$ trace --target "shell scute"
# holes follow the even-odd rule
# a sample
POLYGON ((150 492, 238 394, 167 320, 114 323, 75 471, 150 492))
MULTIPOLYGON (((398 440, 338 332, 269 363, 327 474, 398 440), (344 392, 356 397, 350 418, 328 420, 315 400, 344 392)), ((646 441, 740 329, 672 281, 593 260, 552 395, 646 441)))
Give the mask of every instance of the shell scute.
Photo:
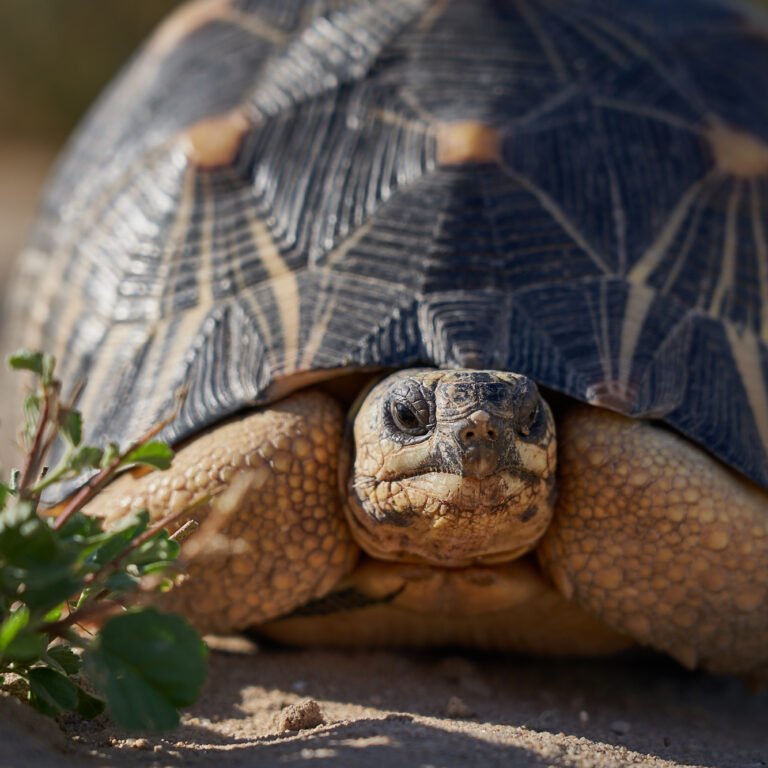
MULTIPOLYGON (((768 486, 768 163, 768 26, 735 3, 562 1, 549 3, 422 0, 311 1, 233 0, 207 6, 167 45, 150 42, 84 123, 48 192, 23 268, 22 284, 43 283, 28 340, 59 355, 67 380, 88 379, 82 402, 92 437, 129 439, 163 416, 179 387, 188 387, 187 401, 167 436, 180 438, 232 412, 298 385, 318 370, 419 364, 485 366, 523 371, 544 386, 636 416, 663 419, 754 480, 768 486), (447 152, 449 134, 459 148, 447 152)), ((14 311, 31 300, 21 288, 14 311)))

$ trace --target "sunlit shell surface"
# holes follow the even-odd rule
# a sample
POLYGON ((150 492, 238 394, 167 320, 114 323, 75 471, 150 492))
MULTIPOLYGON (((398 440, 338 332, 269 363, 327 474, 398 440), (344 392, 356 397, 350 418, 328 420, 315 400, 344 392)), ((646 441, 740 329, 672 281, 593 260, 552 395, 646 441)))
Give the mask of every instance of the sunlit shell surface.
POLYGON ((313 372, 360 367, 479 366, 523 372, 549 388, 632 415, 662 419, 765 487, 768 478, 768 24, 739 5, 698 0, 202 0, 182 10, 161 28, 96 106, 72 142, 49 189, 12 298, 28 344, 56 352, 67 382, 87 381, 81 401, 90 438, 129 440, 172 411, 178 389, 188 387, 187 400, 167 436, 181 438, 243 407, 307 384, 313 372), (31 276, 39 284, 33 299, 25 291, 31 276))

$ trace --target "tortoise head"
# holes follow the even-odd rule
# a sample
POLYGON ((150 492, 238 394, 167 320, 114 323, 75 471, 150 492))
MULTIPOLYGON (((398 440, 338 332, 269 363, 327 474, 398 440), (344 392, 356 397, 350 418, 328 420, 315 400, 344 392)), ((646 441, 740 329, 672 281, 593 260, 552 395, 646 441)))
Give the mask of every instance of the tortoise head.
POLYGON ((377 384, 365 398, 354 420, 354 456, 347 487, 347 512, 355 539, 370 554, 381 559, 425 562, 445 566, 508 561, 533 548, 546 529, 553 514, 556 449, 553 414, 531 380, 521 375, 497 371, 412 369, 395 373, 377 384))

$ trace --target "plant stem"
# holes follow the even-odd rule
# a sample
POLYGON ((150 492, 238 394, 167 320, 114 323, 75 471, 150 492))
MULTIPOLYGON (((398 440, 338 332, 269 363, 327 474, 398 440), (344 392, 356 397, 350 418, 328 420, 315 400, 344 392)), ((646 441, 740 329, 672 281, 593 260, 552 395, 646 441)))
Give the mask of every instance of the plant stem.
POLYGON ((153 438, 172 421, 175 416, 170 419, 166 419, 148 430, 145 434, 119 454, 108 466, 101 470, 73 495, 60 515, 58 515, 53 525, 54 531, 62 528, 71 517, 91 500, 113 477, 115 472, 121 465, 130 453, 153 438))
POLYGON ((38 466, 45 454, 41 450, 44 436, 48 426, 50 411, 50 401, 51 393, 44 388, 42 407, 31 447, 26 454, 18 486, 20 496, 25 499, 29 494, 29 487, 32 483, 31 477, 35 477, 39 470, 38 466))
POLYGON ((102 601, 95 603, 91 603, 76 610, 62 619, 44 627, 44 631, 49 635, 64 638, 72 642, 72 638, 67 631, 75 625, 85 621, 92 621, 112 614, 122 607, 114 603, 106 604, 102 601))

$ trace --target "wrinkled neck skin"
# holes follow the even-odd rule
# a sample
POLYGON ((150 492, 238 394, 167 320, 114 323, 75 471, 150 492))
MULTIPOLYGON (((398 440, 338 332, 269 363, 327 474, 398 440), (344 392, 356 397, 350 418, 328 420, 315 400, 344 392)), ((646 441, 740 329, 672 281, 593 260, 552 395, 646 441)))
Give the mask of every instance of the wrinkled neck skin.
POLYGON ((378 559, 423 563, 449 568, 510 561, 533 549, 551 521, 555 494, 556 441, 552 413, 532 381, 521 375, 499 371, 411 369, 395 373, 377 384, 366 396, 353 422, 353 455, 346 484, 346 511, 354 537, 366 553, 378 559))

